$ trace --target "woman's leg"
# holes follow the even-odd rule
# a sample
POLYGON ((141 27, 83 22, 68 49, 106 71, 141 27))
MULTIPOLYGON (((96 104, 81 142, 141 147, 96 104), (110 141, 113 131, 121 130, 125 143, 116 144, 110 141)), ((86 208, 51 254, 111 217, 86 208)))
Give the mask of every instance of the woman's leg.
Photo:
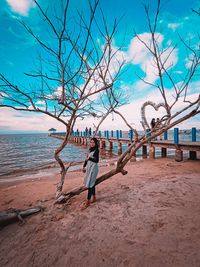
POLYGON ((93 187, 93 195, 94 197, 96 192, 95 188, 95 184, 93 187))
POLYGON ((87 200, 90 201, 91 197, 93 194, 93 186, 92 188, 88 188, 88 193, 87 200))
POLYGON ((83 210, 87 208, 89 206, 90 206, 91 201, 90 201, 92 194, 93 190, 92 192, 92 188, 88 188, 88 193, 87 200, 83 202, 80 206, 81 210, 83 210))
POLYGON ((95 202, 96 200, 96 193, 95 186, 92 187, 92 192, 93 198, 92 202, 95 202))
POLYGON ((90 204, 91 203, 96 201, 95 190, 96 192, 95 187, 94 185, 92 188, 88 188, 88 192, 87 201, 82 204, 80 205, 82 206, 80 206, 82 210, 88 207, 90 204), (93 200, 91 201, 90 201, 92 196, 93 196, 93 200))

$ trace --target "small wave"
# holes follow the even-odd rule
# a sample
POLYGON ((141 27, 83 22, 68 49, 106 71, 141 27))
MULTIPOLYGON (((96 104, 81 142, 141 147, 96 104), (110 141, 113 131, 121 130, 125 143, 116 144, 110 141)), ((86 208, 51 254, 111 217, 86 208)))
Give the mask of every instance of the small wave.
MULTIPOLYGON (((60 170, 59 167, 58 163, 52 162, 51 163, 45 164, 32 168, 18 169, 12 170, 8 172, 3 172, 5 173, 0 174, 0 182, 7 180, 5 181, 14 180, 11 178, 14 178, 26 175, 35 174, 41 171, 44 171, 52 169, 57 169, 58 171, 60 170)), ((76 162, 72 162, 70 168, 70 170, 74 170, 77 169, 72 167, 82 166, 83 162, 84 161, 78 161, 76 162)), ((65 162, 64 165, 67 166, 71 162, 65 162)))

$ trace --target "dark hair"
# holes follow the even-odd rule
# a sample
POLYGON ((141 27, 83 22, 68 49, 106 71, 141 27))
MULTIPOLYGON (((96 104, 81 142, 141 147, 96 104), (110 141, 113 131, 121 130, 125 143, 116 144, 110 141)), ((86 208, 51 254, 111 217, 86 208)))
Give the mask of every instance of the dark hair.
POLYGON ((97 138, 94 137, 90 139, 90 141, 94 141, 95 145, 95 148, 98 148, 98 144, 99 146, 97 138))

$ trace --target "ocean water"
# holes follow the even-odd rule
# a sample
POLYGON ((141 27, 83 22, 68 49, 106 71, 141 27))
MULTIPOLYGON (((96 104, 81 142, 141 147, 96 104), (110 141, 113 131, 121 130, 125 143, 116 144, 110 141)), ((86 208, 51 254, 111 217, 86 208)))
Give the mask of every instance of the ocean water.
MULTIPOLYGON (((61 140, 54 138, 48 136, 48 134, 13 134, 11 135, 0 135, 0 178, 11 173, 17 172, 24 171, 44 166, 48 167, 51 163, 52 164, 56 162, 54 158, 54 152, 61 142, 61 140)), ((66 162, 76 161, 83 161, 86 156, 88 148, 74 144, 69 143, 66 147, 61 154, 62 159, 66 162)), ((114 143, 113 148, 113 154, 101 153, 101 159, 106 159, 117 155, 118 147, 116 143, 114 143)), ((186 141, 191 141, 191 132, 181 132, 179 139, 186 141)), ((168 156, 174 156, 175 152, 173 149, 168 149, 168 156)), ((169 131, 168 136, 168 140, 173 140, 173 131, 169 131)), ((142 151, 140 148, 137 152, 137 157, 140 158, 142 157, 142 151)), ((161 150, 156 148, 156 155, 158 158, 161 154, 161 150)), ((123 138, 128 138, 128 131, 123 131, 123 138)), ((123 143, 122 148, 124 152, 128 145, 123 143)), ((198 130, 197 135, 197 141, 200 141, 200 133, 198 130)), ((186 159, 189 152, 184 152, 186 159)), ((103 131, 102 134, 103 137, 103 131)))
MULTIPOLYGON (((54 156, 54 152, 61 142, 61 140, 49 137, 48 134, 13 134, 9 135, 0 135, 0 175, 5 175, 14 172, 31 169, 50 164, 55 162, 54 156)), ((87 153, 87 149, 82 146, 77 146, 72 144, 68 144, 61 154, 62 159, 67 162, 76 161, 83 161, 87 153)))

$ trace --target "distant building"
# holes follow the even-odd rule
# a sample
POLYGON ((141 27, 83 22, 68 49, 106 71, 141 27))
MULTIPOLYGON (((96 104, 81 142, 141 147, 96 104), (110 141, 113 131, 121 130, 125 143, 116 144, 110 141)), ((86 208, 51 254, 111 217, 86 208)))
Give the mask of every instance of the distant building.
POLYGON ((57 130, 54 128, 50 128, 48 131, 51 133, 55 133, 57 130))

